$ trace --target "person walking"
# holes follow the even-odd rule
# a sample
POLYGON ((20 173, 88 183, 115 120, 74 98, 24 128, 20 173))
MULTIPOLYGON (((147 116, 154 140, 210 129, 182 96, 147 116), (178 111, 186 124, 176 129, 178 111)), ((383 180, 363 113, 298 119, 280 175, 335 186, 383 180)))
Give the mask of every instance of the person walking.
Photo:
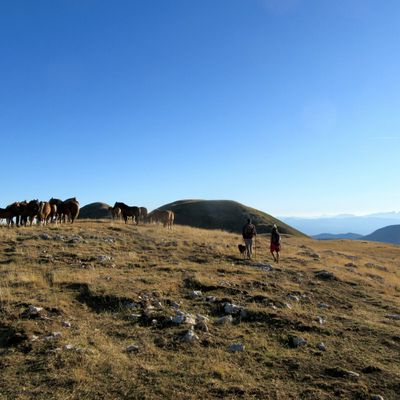
POLYGON ((272 229, 271 232, 270 251, 272 255, 275 262, 279 263, 279 254, 281 247, 281 238, 276 224, 274 224, 272 229), (275 256, 274 252, 275 253, 277 254, 275 256))
POLYGON ((251 260, 253 253, 253 238, 255 238, 257 234, 255 226, 251 221, 250 219, 247 219, 247 223, 243 226, 242 233, 243 238, 245 243, 246 249, 247 259, 251 260))

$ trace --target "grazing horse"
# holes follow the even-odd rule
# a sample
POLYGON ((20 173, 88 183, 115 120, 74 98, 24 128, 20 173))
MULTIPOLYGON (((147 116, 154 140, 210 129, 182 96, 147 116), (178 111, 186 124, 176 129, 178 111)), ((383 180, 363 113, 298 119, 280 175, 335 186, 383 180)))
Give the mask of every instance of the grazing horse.
POLYGON ((55 205, 57 210, 56 215, 56 219, 61 223, 63 220, 65 223, 67 218, 72 224, 77 217, 79 213, 80 207, 78 200, 74 197, 75 198, 70 198, 64 201, 57 199, 51 198, 49 202, 51 205, 55 205))
POLYGON ((32 200, 27 203, 28 202, 21 202, 20 205, 21 207, 20 211, 21 219, 21 224, 22 224, 26 226, 29 219, 30 226, 32 226, 34 218, 38 216, 39 210, 39 201, 37 200, 32 200))
POLYGON ((63 202, 64 210, 64 215, 66 215, 71 223, 73 223, 78 216, 79 214, 80 206, 78 201, 75 197, 66 200, 63 202))
POLYGON ((146 207, 139 207, 140 214, 139 218, 141 222, 145 223, 147 219, 148 211, 146 207))
POLYGON ((124 203, 120 202, 116 202, 114 205, 114 209, 115 208, 117 207, 121 209, 121 213, 126 224, 127 223, 128 217, 132 217, 136 223, 137 225, 140 214, 140 212, 139 207, 133 206, 129 206, 124 203))
POLYGON ((12 224, 12 219, 14 216, 14 215, 10 209, 4 208, 6 209, 0 208, 0 220, 5 219, 6 219, 7 226, 10 226, 11 222, 12 224))
POLYGON ((152 222, 160 222, 164 225, 163 226, 169 228, 167 229, 172 229, 173 224, 175 215, 173 211, 169 210, 155 210, 148 214, 148 215, 147 219, 152 222))
POLYGON ((51 221, 52 207, 52 206, 49 202, 45 202, 41 201, 39 204, 39 210, 37 218, 38 218, 38 222, 39 222, 43 225, 47 224, 50 218, 51 221))
POLYGON ((120 208, 115 206, 113 207, 109 207, 108 210, 110 211, 113 221, 114 219, 119 220, 121 217, 121 212, 122 212, 120 208))

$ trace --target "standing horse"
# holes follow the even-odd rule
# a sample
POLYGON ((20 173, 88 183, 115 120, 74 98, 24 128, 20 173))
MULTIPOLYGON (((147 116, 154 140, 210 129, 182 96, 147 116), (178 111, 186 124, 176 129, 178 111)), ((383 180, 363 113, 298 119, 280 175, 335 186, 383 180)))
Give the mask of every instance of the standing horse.
POLYGON ((137 225, 138 223, 139 218, 140 214, 140 210, 139 207, 133 206, 129 206, 124 203, 120 202, 116 202, 114 205, 114 209, 115 208, 117 207, 121 209, 121 213, 126 224, 127 223, 128 217, 132 217, 137 225))

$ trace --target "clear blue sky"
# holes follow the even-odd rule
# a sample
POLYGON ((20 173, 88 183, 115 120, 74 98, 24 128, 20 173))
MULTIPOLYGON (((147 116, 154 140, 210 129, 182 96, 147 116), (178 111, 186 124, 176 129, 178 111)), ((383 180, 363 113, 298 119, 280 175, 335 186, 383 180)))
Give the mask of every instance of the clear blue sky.
POLYGON ((0 115, 2 191, 0 201, 1 208, 15 200, 77 197, 82 205, 97 201, 112 204, 117 201, 154 208, 168 202, 186 198, 232 199, 276 215, 310 215, 400 210, 400 0, 115 0, 0 1, 0 115))

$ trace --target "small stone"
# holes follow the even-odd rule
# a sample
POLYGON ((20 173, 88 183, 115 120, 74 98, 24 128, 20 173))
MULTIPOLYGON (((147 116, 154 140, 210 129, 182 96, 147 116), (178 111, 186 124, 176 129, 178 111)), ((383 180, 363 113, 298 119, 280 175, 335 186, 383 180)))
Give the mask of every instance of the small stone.
POLYGON ((383 396, 375 394, 371 395, 371 400, 384 400, 383 396))
POLYGON ((396 320, 400 320, 400 314, 388 314, 384 316, 387 318, 396 320))
POLYGON ((289 303, 285 303, 285 307, 289 309, 292 309, 292 307, 289 303))
POLYGON ((39 239, 45 240, 49 240, 50 238, 50 236, 48 234, 44 233, 42 233, 39 237, 41 238, 39 239))
POLYGON ((327 304, 325 303, 318 303, 317 307, 323 309, 327 309, 331 307, 327 304))
POLYGON ((139 350, 139 346, 135 345, 136 344, 132 344, 128 346, 127 346, 125 350, 125 351, 130 353, 134 352, 138 352, 139 350))
POLYGON ((320 279, 327 280, 332 280, 336 279, 335 275, 331 272, 324 270, 322 270, 315 273, 315 277, 320 279))
POLYGON ((182 340, 189 343, 192 343, 199 340, 199 337, 194 333, 192 329, 191 329, 187 331, 185 335, 184 335, 182 340))
POLYGON ((29 316, 37 316, 43 311, 43 307, 38 307, 31 305, 30 305, 28 309, 28 312, 29 316))
POLYGON ((322 342, 319 343, 315 346, 321 351, 326 351, 326 347, 324 343, 322 342))
POLYGON ((307 340, 303 338, 298 336, 290 335, 288 338, 289 347, 296 348, 307 345, 307 340))
POLYGON ((224 309, 225 313, 229 314, 233 314, 238 313, 242 310, 242 307, 236 305, 231 303, 225 303, 224 305, 224 309))
POLYGON ((322 325, 323 324, 326 322, 326 318, 322 316, 317 316, 316 319, 317 322, 322 325))
POLYGON ((239 343, 234 343, 236 344, 232 344, 228 347, 228 351, 231 352, 243 352, 245 350, 245 346, 244 345, 239 343))
POLYGON ((217 301, 215 300, 217 300, 215 296, 207 296, 206 299, 207 302, 211 302, 213 303, 217 301))
POLYGON ((98 257, 98 261, 101 263, 107 263, 107 262, 111 261, 111 257, 110 256, 102 255, 98 257))
POLYGON ((69 328, 73 325, 68 321, 62 321, 62 326, 68 328, 69 328))
POLYGON ((360 376, 360 374, 353 371, 348 370, 347 373, 348 376, 352 378, 359 378, 360 376))
POLYGON ((191 292, 190 296, 192 299, 199 298, 203 296, 202 292, 199 290, 197 291, 195 290, 191 292))
POLYGON ((301 299, 297 296, 292 294, 289 294, 287 297, 291 300, 297 302, 301 301, 299 300, 301 299))
POLYGON ((229 324, 233 322, 233 317, 230 315, 222 317, 215 321, 215 324, 222 325, 229 324))
POLYGON ((44 337, 44 340, 48 341, 55 340, 61 338, 61 332, 52 332, 52 333, 44 337))
POLYGON ((140 319, 142 315, 137 313, 133 313, 129 315, 129 319, 132 320, 136 321, 136 320, 140 319))

